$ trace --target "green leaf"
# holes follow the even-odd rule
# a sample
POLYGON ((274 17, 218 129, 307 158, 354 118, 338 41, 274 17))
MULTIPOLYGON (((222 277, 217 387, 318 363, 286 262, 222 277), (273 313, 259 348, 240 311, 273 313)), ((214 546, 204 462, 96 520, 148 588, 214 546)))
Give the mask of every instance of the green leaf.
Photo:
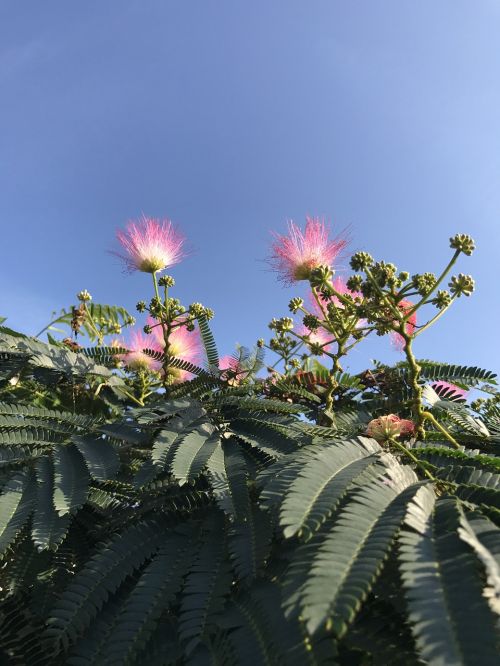
POLYGON ((478 572, 477 562, 469 547, 459 536, 458 532, 463 514, 456 499, 442 498, 437 502, 434 514, 434 496, 429 490, 418 494, 410 506, 406 523, 416 531, 403 531, 400 537, 400 557, 402 577, 409 608, 409 617, 421 657, 429 664, 459 664, 465 666, 476 666, 480 664, 496 664, 498 660, 494 621, 486 600, 482 595, 482 585, 478 572))
POLYGON ((198 319, 198 323, 202 341, 205 349, 208 363, 211 368, 218 370, 219 366, 219 358, 216 343, 207 320, 205 316, 200 316, 198 319))
POLYGON ((181 440, 175 452, 171 468, 173 476, 182 484, 193 481, 202 471, 211 455, 214 451, 220 439, 218 432, 214 432, 213 426, 209 424, 203 423, 186 435, 181 437, 181 440))
POLYGON ((39 550, 54 549, 58 546, 64 537, 69 527, 69 514, 63 515, 59 515, 55 508, 53 500, 54 488, 54 472, 52 462, 48 457, 44 456, 36 461, 37 490, 35 509, 33 519, 32 534, 34 542, 39 550))
POLYGON ((3 487, 0 497, 0 557, 15 538, 25 524, 31 513, 33 507, 34 495, 34 486, 32 478, 24 473, 16 473, 7 480, 3 487))
POLYGON ((87 467, 82 456, 75 445, 57 447, 53 454, 55 478, 53 499, 56 510, 60 516, 70 513, 74 513, 85 501, 87 497, 89 482, 89 476, 87 467))
POLYGON ((119 468, 120 464, 118 453, 110 443, 101 437, 92 435, 86 436, 74 436, 72 440, 82 455, 89 471, 92 477, 99 481, 104 481, 113 478, 116 474, 119 468))

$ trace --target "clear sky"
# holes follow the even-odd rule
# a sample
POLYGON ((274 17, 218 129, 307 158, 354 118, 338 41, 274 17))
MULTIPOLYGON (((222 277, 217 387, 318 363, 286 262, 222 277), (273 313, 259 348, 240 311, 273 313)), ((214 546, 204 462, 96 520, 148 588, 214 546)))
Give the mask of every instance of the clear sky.
MULTIPOLYGON (((473 258, 463 258, 458 270, 475 276, 478 291, 469 299, 462 298, 438 325, 418 340, 417 356, 498 369, 500 215, 500 0, 351 0, 85 0, 1 0, 0 5, 0 223, 1 227, 0 310, 10 325, 35 333, 58 307, 71 305, 78 290, 87 288, 97 302, 122 304, 133 312, 138 299, 151 297, 150 280, 145 274, 124 275, 119 261, 106 252, 114 247, 114 230, 139 214, 171 218, 183 229, 195 251, 171 272, 177 279, 177 295, 187 302, 198 301, 215 308, 214 330, 222 353, 229 353, 236 342, 249 345, 268 332, 270 317, 286 315, 288 299, 302 290, 282 288, 265 264, 272 229, 284 232, 287 218, 302 223, 307 213, 326 217, 335 232, 350 226, 353 252, 362 248, 411 272, 440 269, 449 258, 448 237, 457 232, 471 233, 479 246, 473 258)), ((350 369, 361 369, 373 358, 391 362, 400 359, 385 337, 358 346, 350 369)))

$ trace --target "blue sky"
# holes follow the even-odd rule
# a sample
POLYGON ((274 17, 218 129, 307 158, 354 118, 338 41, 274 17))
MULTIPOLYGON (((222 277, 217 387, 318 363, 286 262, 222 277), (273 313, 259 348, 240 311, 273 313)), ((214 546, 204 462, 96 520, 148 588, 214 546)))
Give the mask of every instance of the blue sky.
MULTIPOLYGON (((462 298, 439 324, 418 340, 417 356, 499 369, 496 338, 500 325, 497 271, 500 246, 500 1, 389 1, 207 0, 89 0, 85 2, 3 0, 0 7, 0 213, 2 246, 0 310, 10 325, 34 334, 49 318, 52 310, 74 303, 76 292, 86 287, 98 302, 121 304, 133 310, 138 299, 150 297, 150 280, 144 274, 124 275, 119 261, 106 252, 114 247, 114 230, 141 214, 171 218, 182 228, 196 251, 174 270, 178 296, 186 302, 200 301, 215 308, 214 330, 222 353, 268 335, 267 322, 274 316, 286 315, 288 299, 302 289, 284 289, 266 267, 271 228, 283 232, 288 218, 302 223, 306 214, 324 216, 336 231, 350 226, 352 251, 364 249, 409 271, 439 270, 449 258, 448 237, 457 232, 471 233, 479 246, 474 256, 462 260, 458 270, 474 275, 478 290, 471 299, 462 298)), ((375 358, 393 363, 400 358, 384 337, 360 345, 348 365, 359 370, 375 358)))

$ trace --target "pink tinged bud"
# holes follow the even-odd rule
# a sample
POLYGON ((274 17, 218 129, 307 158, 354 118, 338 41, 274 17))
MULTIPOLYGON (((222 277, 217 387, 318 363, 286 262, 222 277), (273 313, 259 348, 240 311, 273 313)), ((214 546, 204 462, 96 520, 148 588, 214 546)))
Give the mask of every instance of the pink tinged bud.
MULTIPOLYGON (((413 335, 417 324, 417 316, 415 311, 409 318, 405 326, 405 331, 407 335, 413 335)), ((393 345, 399 350, 402 351, 405 344, 404 338, 398 333, 392 331, 391 336, 393 345)), ((408 300, 404 299, 398 303, 399 310, 400 309, 404 315, 409 312, 415 304, 408 300)))
POLYGON ((123 346, 130 350, 127 354, 120 355, 121 359, 130 370, 141 370, 159 371, 161 368, 161 363, 143 352, 145 348, 162 354, 162 348, 157 343, 152 336, 147 336, 140 332, 131 332, 129 344, 123 344, 123 346))
POLYGON ((148 273, 155 273, 178 263, 185 255, 183 248, 185 241, 184 237, 177 231, 172 222, 166 219, 161 221, 157 219, 149 218, 143 215, 139 221, 131 221, 127 224, 126 231, 117 231, 117 239, 125 250, 125 254, 113 252, 126 262, 127 269, 131 272, 136 270, 148 273))
POLYGON ((444 381, 439 381, 431 384, 431 386, 439 395, 448 394, 452 399, 454 398, 467 399, 468 391, 459 387, 454 384, 444 381))
POLYGON ((392 414, 389 414, 370 421, 367 427, 366 434, 379 442, 385 442, 392 438, 396 439, 403 435, 413 434, 415 426, 411 420, 401 419, 396 415, 392 414))
POLYGON ((288 236, 283 236, 274 232, 275 239, 271 248, 272 253, 270 259, 270 263, 284 282, 290 284, 297 281, 309 279, 312 270, 322 265, 331 266, 335 260, 347 245, 347 240, 340 238, 329 240, 329 229, 323 220, 307 217, 304 232, 292 220, 288 224, 288 236))

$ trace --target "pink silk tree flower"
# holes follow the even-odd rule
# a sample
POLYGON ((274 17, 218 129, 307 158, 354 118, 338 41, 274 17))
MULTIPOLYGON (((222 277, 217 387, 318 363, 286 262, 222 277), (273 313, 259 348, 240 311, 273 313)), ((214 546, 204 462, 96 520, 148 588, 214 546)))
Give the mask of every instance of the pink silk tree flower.
MULTIPOLYGON (((353 292, 349 290, 344 279, 338 276, 330 282, 335 291, 342 295, 348 295, 354 298, 363 296, 360 292, 353 292)), ((311 309, 315 315, 321 319, 323 318, 323 314, 319 305, 312 292, 309 293, 309 301, 311 309)), ((325 310, 329 303, 334 303, 339 308, 344 308, 344 304, 342 302, 336 295, 332 295, 331 297, 324 301, 321 296, 319 298, 325 310)))
POLYGON ((124 249, 126 254, 113 253, 125 261, 127 269, 131 272, 136 270, 152 274, 178 263, 185 255, 183 248, 185 239, 176 229, 170 220, 166 219, 161 221, 159 219, 149 218, 143 215, 139 220, 128 222, 125 232, 120 230, 116 234, 118 240, 124 249))
POLYGON ((452 400, 457 398, 465 400, 468 394, 468 391, 457 386, 455 384, 440 380, 431 384, 431 387, 439 394, 437 395, 447 394, 452 400))
POLYGON ((248 373, 248 371, 241 367, 239 360, 229 355, 227 355, 219 359, 219 369, 222 373, 221 378, 227 380, 230 385, 237 385, 248 373))
POLYGON ((306 336, 308 337, 310 345, 321 345, 325 351, 329 351, 334 338, 332 334, 328 333, 325 329, 319 328, 315 331, 312 331, 305 326, 301 326, 298 331, 299 335, 306 336))
POLYGON ((308 280, 313 269, 322 265, 330 266, 347 245, 347 240, 340 238, 329 240, 329 229, 323 220, 307 217, 304 232, 292 220, 288 224, 288 236, 283 236, 274 232, 275 239, 271 248, 272 253, 269 261, 271 265, 278 273, 281 279, 288 285, 301 280, 308 280))
MULTIPOLYGON (((404 349, 405 341, 401 334, 395 332, 391 332, 391 336, 393 345, 400 351, 404 349)), ((417 316, 414 312, 409 318, 406 324, 405 329, 407 335, 411 335, 414 333, 417 323, 417 316)), ((399 309, 401 310, 403 314, 407 314, 414 306, 414 303, 406 299, 402 299, 398 304, 399 309)))
MULTIPOLYGON (((169 337, 169 354, 174 357, 194 364, 198 363, 202 355, 202 344, 198 329, 190 333, 184 326, 180 326, 173 329, 169 337)), ((148 316, 147 323, 152 327, 152 336, 157 344, 164 352, 165 344, 162 327, 152 318, 148 316)), ((192 375, 190 372, 176 368, 169 368, 169 373, 175 381, 183 381, 192 375)))
POLYGON ((408 435, 413 433, 415 429, 415 425, 411 420, 401 419, 396 415, 392 414, 389 414, 370 421, 367 427, 366 434, 379 442, 385 442, 392 438, 396 439, 403 435, 408 435))
POLYGON ((139 370, 160 371, 161 367, 161 363, 143 352, 143 349, 150 349, 157 352, 162 353, 161 347, 151 335, 145 335, 139 331, 131 332, 129 344, 118 345, 130 349, 127 354, 120 355, 121 359, 130 370, 139 370))

